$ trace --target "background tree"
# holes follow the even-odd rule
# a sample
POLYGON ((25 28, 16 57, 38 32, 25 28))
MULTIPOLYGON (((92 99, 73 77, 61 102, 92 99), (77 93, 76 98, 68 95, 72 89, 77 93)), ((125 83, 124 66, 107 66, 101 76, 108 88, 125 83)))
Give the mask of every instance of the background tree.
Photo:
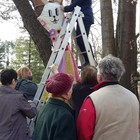
POLYGON ((3 45, 3 43, 4 42, 0 41, 0 69, 1 71, 4 67, 5 59, 5 49, 3 45))
POLYGON ((3 41, 5 42, 1 41, 0 44, 0 63, 1 69, 9 67, 10 59, 11 59, 10 55, 12 50, 14 47, 14 43, 10 41, 3 41))
POLYGON ((115 55, 122 59, 126 69, 126 72, 121 81, 121 84, 127 88, 131 90, 138 96, 137 87, 137 81, 135 80, 137 76, 137 54, 136 35, 135 31, 136 23, 136 0, 118 0, 118 10, 117 21, 116 36, 116 40, 114 44, 114 36, 115 32, 113 28, 113 22, 112 7, 111 0, 106 1, 104 0, 100 0, 101 8, 101 13, 102 33, 102 40, 103 52, 103 56, 108 54, 110 53, 115 55))
POLYGON ((110 0, 100 0, 101 17, 102 37, 102 55, 103 57, 109 54, 111 54, 115 55, 115 48, 114 33, 113 15, 112 8, 112 1, 110 0))
POLYGON ((43 64, 42 60, 39 55, 38 50, 37 52, 34 42, 29 38, 31 37, 25 37, 27 38, 20 37, 22 38, 17 39, 15 45, 15 49, 14 47, 13 54, 14 56, 12 61, 10 65, 10 67, 12 67, 17 70, 20 67, 24 65, 28 66, 31 70, 33 74, 33 80, 37 83, 41 82, 40 81, 45 68, 43 64))
POLYGON ((94 15, 94 24, 92 24, 90 31, 89 37, 88 38, 91 45, 93 47, 94 57, 96 61, 97 62, 98 62, 98 58, 99 60, 102 54, 102 44, 101 39, 102 41, 101 37, 102 39, 101 32, 101 23, 100 8, 100 4, 99 0, 94 0, 92 4, 93 11, 94 15))
POLYGON ((126 69, 126 72, 123 78, 121 83, 127 88, 132 90, 133 91, 137 94, 137 84, 134 82, 138 82, 134 80, 137 75, 137 54, 136 35, 135 31, 136 23, 136 0, 119 0, 119 4, 118 9, 119 7, 118 14, 117 26, 116 35, 116 39, 117 55, 122 59, 126 69))
POLYGON ((3 20, 13 19, 17 19, 16 14, 15 16, 14 12, 17 8, 16 7, 11 0, 1 0, 0 3, 0 10, 1 8, 0 13, 0 18, 5 19, 3 20))

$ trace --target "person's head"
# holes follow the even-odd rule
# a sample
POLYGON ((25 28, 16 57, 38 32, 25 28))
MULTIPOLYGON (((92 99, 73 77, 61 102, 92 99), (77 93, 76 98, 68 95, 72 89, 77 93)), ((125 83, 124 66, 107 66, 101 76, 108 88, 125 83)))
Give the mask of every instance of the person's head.
POLYGON ((72 91, 72 86, 74 79, 72 75, 70 74, 62 73, 58 73, 54 75, 47 80, 45 84, 46 85, 46 89, 50 94, 51 92, 53 96, 58 97, 62 97, 68 100, 70 99, 72 91))
POLYGON ((97 78, 98 82, 104 81, 104 80, 119 81, 124 73, 125 72, 125 68, 120 58, 115 57, 111 55, 109 55, 105 57, 99 62, 97 69, 98 70, 97 74, 97 78))
POLYGON ((27 79, 32 80, 32 73, 30 69, 26 66, 22 66, 24 67, 20 67, 17 71, 18 77, 19 79, 23 78, 27 79))
POLYGON ((97 80, 97 70, 94 66, 88 65, 86 67, 82 68, 81 73, 81 81, 79 81, 83 84, 89 84, 96 85, 98 83, 97 80))
POLYGON ((2 70, 0 74, 0 78, 2 85, 10 86, 14 88, 15 88, 16 84, 17 76, 17 72, 15 70, 11 69, 5 69, 3 70, 2 70))

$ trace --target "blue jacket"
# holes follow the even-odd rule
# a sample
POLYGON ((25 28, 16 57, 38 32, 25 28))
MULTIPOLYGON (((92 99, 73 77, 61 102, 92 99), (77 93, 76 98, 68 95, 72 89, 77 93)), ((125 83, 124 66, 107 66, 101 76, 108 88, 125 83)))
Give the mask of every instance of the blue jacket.
POLYGON ((24 97, 28 99, 29 100, 33 100, 34 97, 36 93, 37 89, 38 88, 36 83, 35 83, 30 80, 22 78, 23 79, 19 79, 17 82, 15 89, 21 91, 23 93, 24 97))
POLYGON ((72 2, 69 6, 65 6, 64 8, 64 12, 72 12, 76 6, 82 7, 81 8, 82 13, 83 11, 84 16, 83 20, 90 22, 93 24, 94 22, 93 12, 91 7, 92 5, 92 0, 72 0, 72 2))

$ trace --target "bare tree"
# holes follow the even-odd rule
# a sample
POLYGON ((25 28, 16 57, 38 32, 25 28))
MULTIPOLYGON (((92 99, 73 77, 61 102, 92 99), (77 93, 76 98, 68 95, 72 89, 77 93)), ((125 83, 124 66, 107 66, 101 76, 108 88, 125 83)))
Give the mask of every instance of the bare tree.
POLYGON ((126 69, 126 72, 121 82, 126 88, 130 89, 136 93, 137 95, 137 81, 135 80, 137 76, 137 53, 136 36, 135 30, 136 24, 136 1, 130 0, 119 0, 118 13, 117 27, 116 34, 116 42, 117 52, 118 56, 122 59, 126 69))
POLYGON ((113 28, 113 24, 112 7, 111 0, 105 1, 107 0, 100 0, 101 8, 101 15, 102 35, 102 39, 103 53, 102 51, 103 56, 104 56, 110 53, 121 58, 125 66, 126 70, 126 72, 124 76, 121 81, 121 84, 127 88, 131 90, 138 96, 137 87, 137 78, 138 80, 137 73, 137 52, 136 35, 135 31, 136 17, 136 0, 124 0, 112 1, 116 3, 119 2, 118 7, 117 24, 115 40, 115 44, 114 41, 114 35, 115 33, 113 28))
POLYGON ((114 38, 114 33, 113 20, 112 5, 111 0, 100 0, 101 18, 102 35, 102 47, 103 51, 102 52, 102 56, 104 56, 110 53, 115 55, 115 50, 114 43, 115 45, 114 38))

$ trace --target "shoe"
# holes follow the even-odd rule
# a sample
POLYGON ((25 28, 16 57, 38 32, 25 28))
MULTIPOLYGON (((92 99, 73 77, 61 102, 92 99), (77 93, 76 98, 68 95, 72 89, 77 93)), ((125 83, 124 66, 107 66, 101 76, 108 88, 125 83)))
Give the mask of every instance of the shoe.
POLYGON ((89 63, 85 63, 82 65, 77 67, 80 69, 84 68, 85 66, 89 65, 89 63))

